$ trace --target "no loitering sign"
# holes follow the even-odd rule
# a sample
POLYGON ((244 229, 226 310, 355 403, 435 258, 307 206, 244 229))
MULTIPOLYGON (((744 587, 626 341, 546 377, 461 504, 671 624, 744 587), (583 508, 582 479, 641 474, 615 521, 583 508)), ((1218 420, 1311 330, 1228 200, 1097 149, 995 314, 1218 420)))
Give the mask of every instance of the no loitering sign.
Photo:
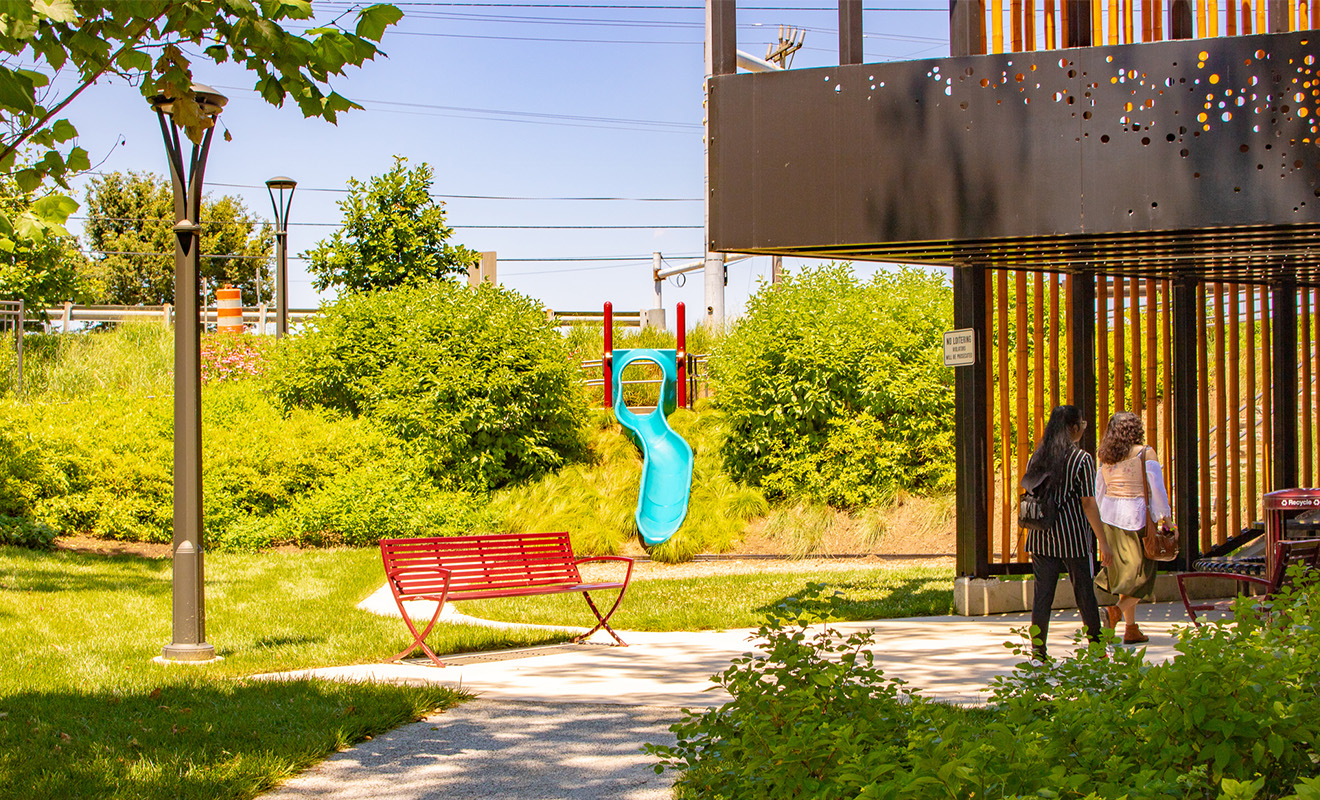
POLYGON ((969 328, 949 331, 944 333, 944 365, 949 367, 968 366, 976 364, 976 340, 975 329, 969 328))

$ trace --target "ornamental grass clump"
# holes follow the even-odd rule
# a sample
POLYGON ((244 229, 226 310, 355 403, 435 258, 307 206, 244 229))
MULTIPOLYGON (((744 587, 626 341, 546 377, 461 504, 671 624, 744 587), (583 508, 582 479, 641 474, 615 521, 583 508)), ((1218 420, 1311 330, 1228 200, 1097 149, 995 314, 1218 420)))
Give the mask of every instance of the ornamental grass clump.
POLYGON ((673 727, 679 742, 673 747, 647 746, 663 768, 679 771, 679 797, 724 798, 1076 798, 1083 800, 1320 800, 1320 588, 1312 578, 1262 604, 1257 597, 1239 599, 1235 620, 1179 629, 1178 657, 1168 663, 1146 663, 1143 649, 1083 647, 1075 658, 1020 665, 1012 674, 996 680, 986 708, 962 708, 904 696, 902 688, 870 666, 866 633, 845 638, 829 629, 830 604, 817 593, 799 599, 796 612, 773 614, 758 633, 765 656, 745 656, 715 678, 734 698, 722 707, 689 717, 673 727))

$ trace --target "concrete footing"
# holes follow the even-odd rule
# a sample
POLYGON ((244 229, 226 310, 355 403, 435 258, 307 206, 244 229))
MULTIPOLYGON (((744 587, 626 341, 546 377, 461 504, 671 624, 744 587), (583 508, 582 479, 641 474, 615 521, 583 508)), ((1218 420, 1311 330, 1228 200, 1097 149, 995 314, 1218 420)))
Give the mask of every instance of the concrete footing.
MULTIPOLYGON (((1022 579, 1008 577, 983 579, 962 576, 955 580, 954 595, 955 614, 966 616, 976 616, 1032 610, 1035 580, 1028 576, 1022 579)), ((1189 583, 1189 594, 1194 598, 1218 598, 1231 597, 1235 594, 1237 583, 1224 579, 1202 579, 1189 583)), ((1171 573, 1160 573, 1155 580, 1154 602, 1181 602, 1175 575, 1171 573)), ((1063 576, 1058 583, 1053 605, 1053 609, 1077 608, 1072 582, 1063 576)), ((1114 596, 1096 589, 1097 600, 1101 606, 1113 604, 1116 600, 1114 596)))

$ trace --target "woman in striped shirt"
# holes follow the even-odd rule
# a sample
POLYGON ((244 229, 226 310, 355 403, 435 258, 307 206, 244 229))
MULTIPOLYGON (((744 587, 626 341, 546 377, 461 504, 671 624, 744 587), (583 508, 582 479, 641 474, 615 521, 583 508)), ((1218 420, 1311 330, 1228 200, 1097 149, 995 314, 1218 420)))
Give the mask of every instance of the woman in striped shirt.
POLYGON ((1077 406, 1061 405, 1053 409, 1040 441, 1029 462, 1021 483, 1023 488, 1045 492, 1054 499, 1057 510, 1054 524, 1048 529, 1029 531, 1025 549, 1031 553, 1035 582, 1032 615, 1034 655, 1041 659, 1047 658, 1047 638, 1051 611, 1059 576, 1066 569, 1089 640, 1099 642, 1101 629, 1098 606, 1093 587, 1096 541, 1099 545, 1102 564, 1109 564, 1111 555, 1094 496, 1095 459, 1077 445, 1088 425, 1077 406))

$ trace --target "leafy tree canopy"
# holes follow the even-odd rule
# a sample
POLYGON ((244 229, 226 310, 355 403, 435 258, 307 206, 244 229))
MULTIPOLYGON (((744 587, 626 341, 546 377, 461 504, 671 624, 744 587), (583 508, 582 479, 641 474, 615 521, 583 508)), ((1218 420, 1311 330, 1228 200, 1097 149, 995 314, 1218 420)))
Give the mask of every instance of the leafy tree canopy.
MULTIPOLYGON (((85 232, 94 257, 89 270, 99 302, 135 305, 174 302, 174 215, 172 187, 165 179, 149 173, 116 172, 92 179, 86 192, 87 216, 85 232)), ((213 298, 214 289, 229 283, 241 289, 244 304, 255 305, 259 300, 256 288, 262 287, 261 298, 272 297, 270 256, 273 234, 269 224, 257 222, 240 199, 228 195, 213 201, 208 195, 201 209, 202 231, 200 269, 208 300, 213 298)))
POLYGON ((36 317, 42 309, 52 307, 65 301, 81 302, 91 299, 85 275, 86 259, 79 250, 77 241, 61 225, 42 223, 43 216, 66 216, 74 203, 67 197, 51 195, 35 200, 27 193, 21 191, 12 179, 0 175, 0 217, 17 220, 27 233, 9 240, 9 248, 0 247, 0 298, 24 300, 28 317, 36 317))
POLYGON ((410 170, 404 157, 396 155, 393 169, 364 183, 350 178, 348 197, 339 203, 344 218, 344 226, 304 255, 318 291, 334 286, 357 291, 391 288, 411 281, 422 281, 463 274, 480 256, 464 246, 448 244, 454 230, 446 226, 444 207, 430 196, 434 171, 425 162, 410 170))
POLYGON ((7 205, 0 209, 0 253, 11 254, 38 247, 47 234, 64 235, 63 225, 76 206, 69 198, 38 191, 49 181, 67 191, 67 176, 90 167, 86 151, 76 145, 77 129, 59 114, 81 93, 100 79, 117 75, 137 85, 144 97, 165 96, 173 101, 174 117, 194 142, 214 123, 201 112, 190 89, 193 82, 191 54, 199 51, 216 64, 233 61, 256 75, 255 88, 267 102, 280 107, 290 97, 305 116, 335 122, 338 113, 358 106, 328 88, 329 79, 376 57, 383 32, 403 16, 397 8, 380 3, 359 10, 352 31, 334 24, 292 32, 284 26, 313 18, 310 0, 100 0, 6 0, 0 3, 0 175, 12 177, 20 195, 35 198, 27 207, 7 205))

